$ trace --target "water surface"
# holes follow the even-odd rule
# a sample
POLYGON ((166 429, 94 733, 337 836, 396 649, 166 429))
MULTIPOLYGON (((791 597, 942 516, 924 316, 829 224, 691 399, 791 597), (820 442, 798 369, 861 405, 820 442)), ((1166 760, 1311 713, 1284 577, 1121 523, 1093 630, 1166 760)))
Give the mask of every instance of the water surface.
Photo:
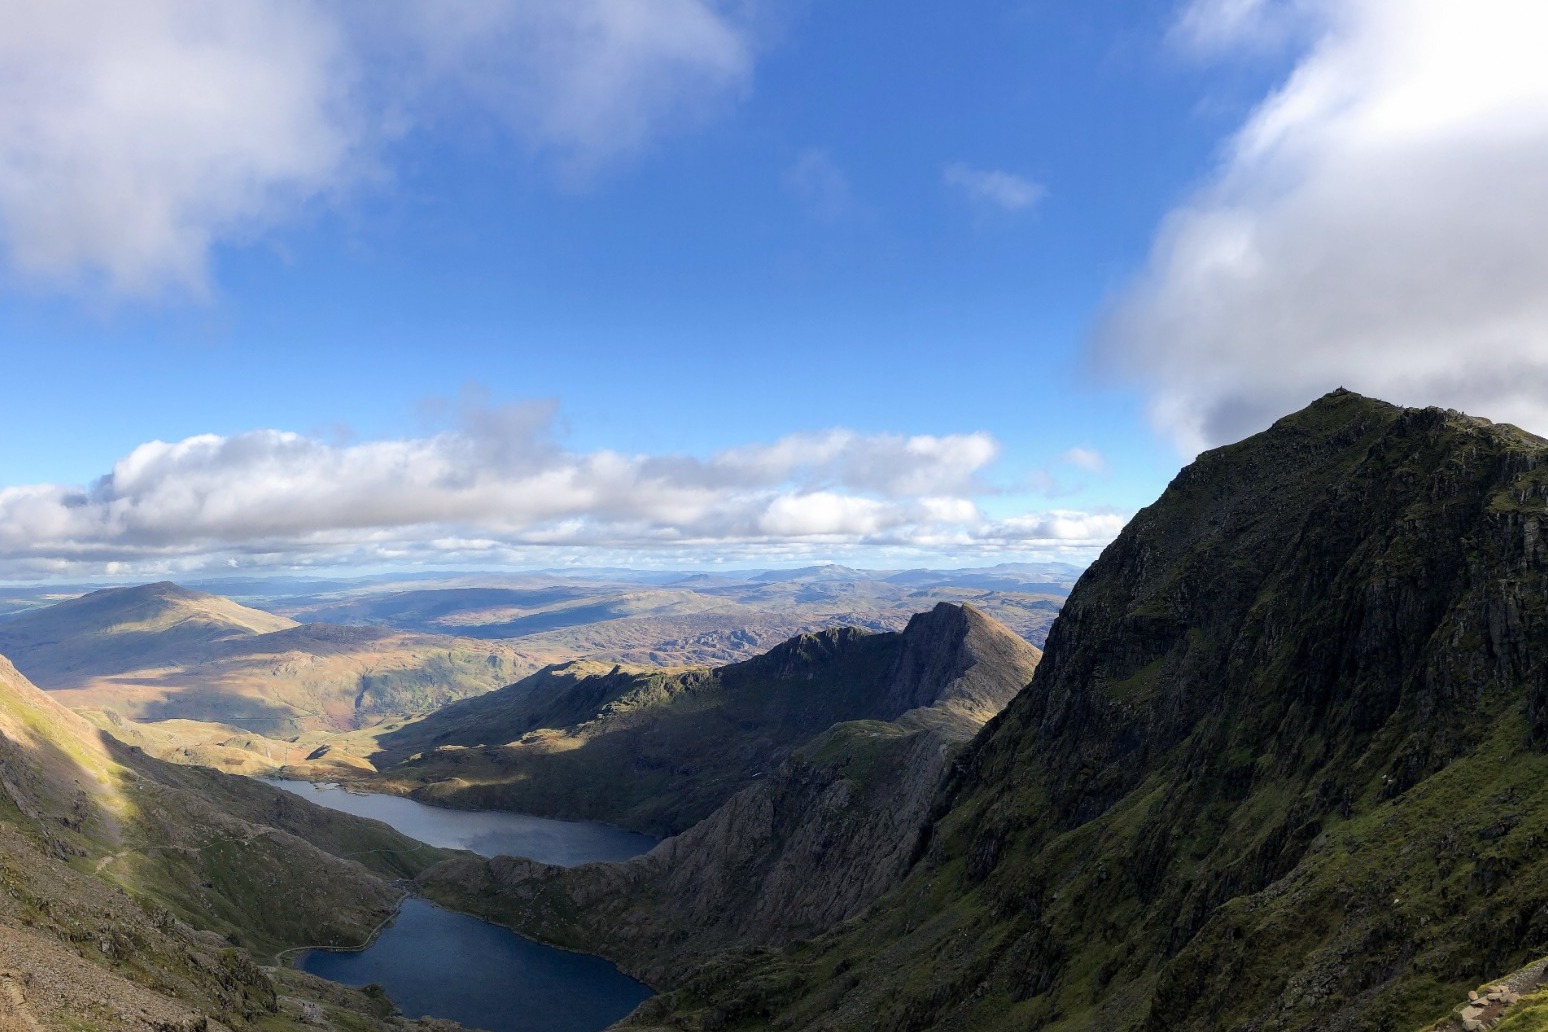
POLYGON ((504 855, 521 856, 565 867, 595 861, 621 861, 646 852, 656 844, 657 839, 596 822, 564 821, 496 811, 464 811, 431 806, 406 797, 381 794, 356 794, 334 785, 320 785, 298 780, 272 779, 271 784, 304 797, 317 804, 354 815, 381 820, 407 836, 435 846, 465 849, 487 856, 504 855))
POLYGON ((309 973, 350 985, 380 984, 408 1017, 435 1016, 493 1032, 597 1032, 623 1017, 653 993, 648 987, 625 976, 610 963, 598 957, 564 951, 528 940, 502 927, 444 909, 417 898, 409 898, 396 918, 368 949, 354 953, 314 950, 301 955, 296 965, 309 973))

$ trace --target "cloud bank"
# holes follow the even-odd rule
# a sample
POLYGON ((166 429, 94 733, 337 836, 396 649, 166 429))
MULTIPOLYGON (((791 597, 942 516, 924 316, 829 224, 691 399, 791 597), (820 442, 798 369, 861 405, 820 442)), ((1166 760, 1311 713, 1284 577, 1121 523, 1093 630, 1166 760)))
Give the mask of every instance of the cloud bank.
POLYGON ((0 1, 0 237, 12 275, 28 284, 142 297, 207 292, 211 249, 219 242, 244 241, 379 173, 393 139, 431 122, 477 113, 571 170, 586 173, 676 127, 701 119, 745 92, 752 73, 754 24, 748 4, 730 7, 714 0, 446 0, 430 5, 397 0, 358 6, 330 0, 145 0, 109 5, 92 0, 0 1))
POLYGON ((1548 233, 1548 68, 1538 45, 1548 34, 1548 8, 1536 3, 1488 0, 1462 5, 1443 0, 1198 0, 1183 13, 1178 35, 1204 49, 1257 48, 1313 25, 1315 38, 1286 82, 1260 105, 1230 142, 1214 179, 1161 224, 1146 269, 1119 298, 1095 335, 1094 353, 1103 367, 1148 387, 1154 423, 1187 453, 1242 437, 1338 385, 1406 404, 1441 404, 1548 433, 1548 233))
POLYGON ((589 555, 653 554, 661 561, 703 561, 718 556, 765 559, 857 549, 971 557, 1041 553, 1088 557, 1117 534, 1125 520, 1117 514, 1062 511, 991 520, 976 501, 994 490, 982 477, 1000 449, 986 433, 914 436, 863 434, 841 429, 798 434, 700 457, 634 455, 605 450, 577 453, 560 448, 549 432, 552 406, 514 406, 470 412, 461 428, 427 437, 340 446, 276 429, 142 444, 116 462, 110 473, 84 489, 50 484, 0 488, 0 576, 96 575, 237 565, 322 566, 409 562, 531 565, 571 548, 589 555))

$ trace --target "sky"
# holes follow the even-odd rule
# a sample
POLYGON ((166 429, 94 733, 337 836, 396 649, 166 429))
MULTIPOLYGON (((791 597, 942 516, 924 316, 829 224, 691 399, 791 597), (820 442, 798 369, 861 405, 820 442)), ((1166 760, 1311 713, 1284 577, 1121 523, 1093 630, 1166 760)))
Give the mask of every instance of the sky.
POLYGON ((0 580, 142 579, 232 573, 632 566, 694 569, 843 563, 883 568, 1090 559, 1200 450, 1239 440, 1340 385, 1402 404, 1444 404, 1548 434, 1548 118, 1548 7, 1504 0, 1023 0, 874 4, 822 0, 410 0, 0 1, 0 580))

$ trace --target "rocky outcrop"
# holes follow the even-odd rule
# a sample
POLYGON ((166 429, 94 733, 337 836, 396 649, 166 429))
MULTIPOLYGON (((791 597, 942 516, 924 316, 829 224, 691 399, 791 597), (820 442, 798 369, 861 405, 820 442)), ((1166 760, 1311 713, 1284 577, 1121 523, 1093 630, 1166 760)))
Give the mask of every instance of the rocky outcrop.
POLYGON ((513 857, 457 858, 429 870, 417 881, 423 894, 567 947, 605 954, 637 977, 654 985, 671 984, 716 951, 746 945, 781 946, 814 935, 853 917, 898 882, 907 870, 954 741, 939 732, 868 723, 837 726, 805 752, 730 799, 705 820, 630 862, 562 868, 513 857))
MULTIPOLYGON (((875 711, 900 719, 839 722, 800 747, 773 769, 759 773, 702 821, 631 862, 564 869, 517 858, 458 858, 420 875, 419 886, 428 895, 562 945, 604 954, 653 985, 671 984, 710 955, 733 947, 786 945, 851 920, 902 879, 914 858, 950 756, 998 707, 1013 697, 1035 669, 1037 653, 994 622, 968 607, 944 605, 911 621, 877 684, 875 711)), ((797 638, 752 663, 752 673, 789 679, 828 676, 828 669, 858 635, 847 631, 797 638)))
POLYGON ((836 628, 798 636, 751 660, 710 670, 640 671, 553 668, 482 698, 467 700, 382 738, 381 773, 368 779, 373 788, 409 793, 427 802, 469 808, 509 809, 551 817, 596 819, 655 835, 683 833, 741 790, 772 774, 797 748, 836 723, 858 720, 889 721, 912 712, 912 727, 954 725, 953 735, 967 737, 1027 683, 1041 653, 1003 626, 968 606, 942 603, 897 633, 870 633, 854 628, 836 628), (421 750, 395 764, 408 747, 421 750))
POLYGON ((1338 391, 1256 437, 1198 457, 1081 578, 1052 631, 1034 680, 954 764, 918 865, 862 918, 787 954, 725 953, 637 1015, 637 1026, 924 1029, 1058 1027, 1148 1030, 1413 1030, 1434 1014, 1435 1001, 1543 952, 1548 926, 1548 794, 1548 562, 1541 533, 1548 516, 1548 443, 1516 429, 1441 410, 1405 410, 1338 391))

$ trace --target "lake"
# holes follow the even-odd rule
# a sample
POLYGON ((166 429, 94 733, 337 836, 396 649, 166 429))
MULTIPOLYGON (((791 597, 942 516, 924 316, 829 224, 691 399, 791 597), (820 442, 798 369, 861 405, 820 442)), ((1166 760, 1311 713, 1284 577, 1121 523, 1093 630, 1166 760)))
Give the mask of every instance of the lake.
POLYGON ((572 866, 593 861, 621 861, 646 852, 658 842, 654 838, 596 822, 555 820, 512 813, 489 811, 464 811, 426 805, 410 798, 392 795, 351 793, 335 785, 319 785, 299 780, 271 779, 269 783, 320 805, 358 816, 381 820, 404 834, 431 845, 469 850, 484 856, 506 855, 526 857, 559 866, 572 866))
MULTIPOLYGON (((444 909, 418 898, 408 898, 399 913, 368 948, 357 952, 311 950, 297 957, 296 966, 312 974, 350 985, 380 984, 405 1015, 448 1018, 488 1032, 596 1032, 626 1015, 653 992, 602 958, 565 951, 526 939, 503 927, 444 909)), ((601 860, 624 860, 649 850, 658 840, 596 822, 560 821, 502 812, 449 810, 392 795, 351 793, 337 786, 274 778, 269 783, 326 807, 385 822, 409 837, 437 846, 466 849, 485 855, 516 855, 566 867, 601 860)))
POLYGON ((602 958, 563 951, 528 940, 504 928, 441 908, 419 898, 408 898, 397 917, 368 949, 354 953, 314 950, 300 956, 296 966, 312 974, 350 985, 381 984, 405 1015, 448 1018, 488 1032, 595 1032, 622 1018, 653 993, 647 986, 628 978, 602 958))

